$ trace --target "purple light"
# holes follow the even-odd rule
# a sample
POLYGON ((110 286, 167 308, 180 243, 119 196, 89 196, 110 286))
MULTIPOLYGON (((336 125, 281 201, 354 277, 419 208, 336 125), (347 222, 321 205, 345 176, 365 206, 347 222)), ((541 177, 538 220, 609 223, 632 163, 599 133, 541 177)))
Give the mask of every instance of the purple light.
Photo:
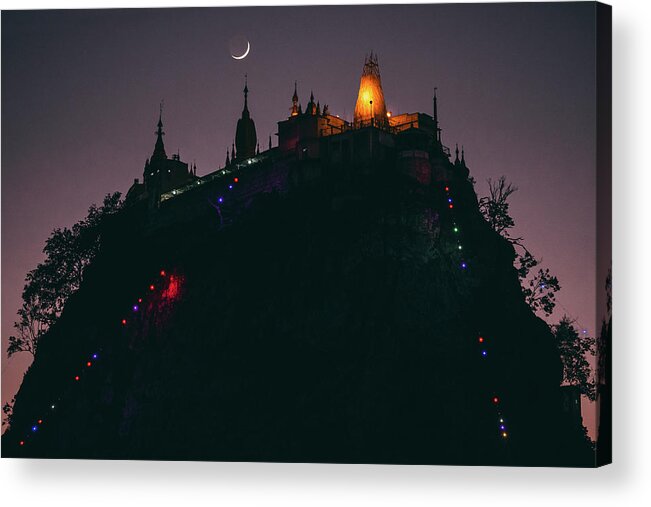
POLYGON ((231 183, 228 188, 232 190, 233 186, 231 183))
POLYGON ((467 264, 464 262, 462 262, 461 267, 462 269, 466 269, 467 268, 467 264))
POLYGON ((218 200, 219 203, 223 203, 223 197, 219 197, 218 200))
POLYGON ((96 358, 98 357, 96 353, 92 355, 93 360, 94 359, 98 359, 96 358))
POLYGON ((139 308, 138 305, 133 305, 133 311, 136 312, 140 309, 139 308))
POLYGON ((505 426, 504 425, 500 425, 500 428, 501 430, 505 430, 505 426))

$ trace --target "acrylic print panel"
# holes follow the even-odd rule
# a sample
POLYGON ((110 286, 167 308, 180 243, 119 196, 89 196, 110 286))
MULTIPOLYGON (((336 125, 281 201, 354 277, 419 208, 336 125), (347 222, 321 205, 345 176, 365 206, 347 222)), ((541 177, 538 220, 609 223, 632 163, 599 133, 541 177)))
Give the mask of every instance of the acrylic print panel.
POLYGON ((610 7, 595 3, 357 6, 3 12, 3 321, 3 457, 489 465, 596 466, 610 461, 610 7))

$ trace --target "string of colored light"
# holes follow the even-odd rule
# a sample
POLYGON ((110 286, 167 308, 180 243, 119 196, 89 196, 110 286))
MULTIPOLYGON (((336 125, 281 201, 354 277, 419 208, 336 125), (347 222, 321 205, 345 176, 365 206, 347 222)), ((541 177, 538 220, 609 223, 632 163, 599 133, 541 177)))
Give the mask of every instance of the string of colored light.
MULTIPOLYGON (((228 190, 233 190, 235 184, 239 183, 239 179, 238 177, 234 177, 232 183, 228 184, 228 190)), ((217 202, 220 204, 223 204, 225 200, 223 195, 219 195, 217 198, 217 202)))
MULTIPOLYGON (((25 446, 29 438, 38 432, 45 423, 44 418, 39 418, 34 422, 26 436, 18 442, 21 447, 25 446)), ((88 356, 85 362, 85 368, 91 368, 95 362, 99 360, 100 356, 98 352, 94 352, 88 356)), ((131 305, 132 312, 140 312, 140 305, 143 301, 143 297, 139 297, 136 304, 131 305)), ((82 372, 78 372, 73 378, 74 382, 81 382, 83 369, 82 372)), ((50 405, 49 411, 52 412, 57 408, 57 404, 53 402, 50 405)), ((128 322, 127 317, 120 320, 122 326, 126 326, 128 322)), ((159 273, 161 277, 166 278, 167 274, 165 270, 161 270, 159 273)), ((154 291, 156 287, 154 284, 150 284, 149 287, 150 291, 154 291)))
MULTIPOLYGON (((509 435, 505 418, 500 407, 501 401, 500 397, 494 394, 491 400, 497 411, 499 434, 503 439, 507 439, 509 435)), ((458 251, 463 251, 463 247, 460 240, 461 235, 459 226, 454 219, 454 211, 450 211, 453 217, 452 221, 454 237, 455 237, 458 251)), ((480 345, 480 353, 482 358, 488 358, 488 353, 486 339, 481 334, 478 338, 478 342, 480 345)), ((449 211, 455 209, 454 205, 455 203, 448 184, 444 188, 446 195, 446 199, 449 211)), ((463 271, 469 267, 466 261, 462 256, 460 267, 463 271)))

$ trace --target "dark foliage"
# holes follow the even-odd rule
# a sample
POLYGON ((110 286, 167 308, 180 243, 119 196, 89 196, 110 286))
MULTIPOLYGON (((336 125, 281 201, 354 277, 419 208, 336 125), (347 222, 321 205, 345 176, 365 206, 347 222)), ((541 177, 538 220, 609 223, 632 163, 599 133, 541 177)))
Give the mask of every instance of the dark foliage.
POLYGON ((579 333, 574 326, 572 320, 565 315, 554 328, 554 333, 563 365, 563 382, 572 385, 579 386, 581 393, 592 401, 596 400, 596 394, 595 385, 591 368, 586 356, 590 355, 594 355, 595 339, 583 333, 579 333))
POLYGON ((58 319, 68 298, 80 288, 86 268, 96 256, 101 244, 101 230, 104 220, 118 211, 121 207, 120 192, 105 196, 102 206, 98 207, 93 204, 89 209, 86 217, 69 228, 56 228, 47 240, 43 251, 47 259, 27 274, 22 297, 23 303, 18 312, 19 319, 13 324, 18 334, 10 336, 7 351, 9 357, 18 352, 27 352, 35 356, 40 338, 58 319))
POLYGON ((516 268, 520 279, 525 300, 535 313, 541 312, 547 316, 551 315, 556 305, 555 296, 561 287, 557 277, 551 274, 548 268, 539 268, 534 276, 530 276, 531 270, 539 265, 540 261, 524 246, 522 237, 512 237, 510 231, 515 225, 515 220, 510 216, 508 199, 518 188, 507 182, 505 176, 501 176, 496 183, 488 178, 489 196, 481 198, 479 202, 479 208, 484 218, 494 231, 501 235, 514 246, 517 252, 516 261, 516 268))

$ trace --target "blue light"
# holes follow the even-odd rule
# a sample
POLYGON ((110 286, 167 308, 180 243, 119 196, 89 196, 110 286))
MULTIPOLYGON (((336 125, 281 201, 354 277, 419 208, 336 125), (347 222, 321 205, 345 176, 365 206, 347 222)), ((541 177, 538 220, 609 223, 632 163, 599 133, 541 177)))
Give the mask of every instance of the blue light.
POLYGON ((487 351, 482 351, 482 356, 487 356, 487 351))
POLYGON ((133 311, 136 312, 140 309, 139 308, 138 305, 133 305, 133 311))
POLYGON ((232 190, 233 186, 231 183, 228 188, 232 190))
POLYGON ((462 269, 466 269, 467 268, 467 264, 464 262, 462 262, 461 267, 462 269))
POLYGON ((219 197, 218 200, 219 203, 223 203, 223 197, 219 197))
POLYGON ((93 360, 94 359, 97 359, 98 355, 96 353, 92 355, 93 360))
POLYGON ((500 425, 500 428, 501 430, 505 430, 505 426, 504 425, 500 425))
POLYGON ((452 198, 448 198, 448 202, 451 203, 452 203, 452 198))
POLYGON ((39 429, 38 428, 37 426, 33 426, 32 429, 33 432, 35 432, 39 429))

